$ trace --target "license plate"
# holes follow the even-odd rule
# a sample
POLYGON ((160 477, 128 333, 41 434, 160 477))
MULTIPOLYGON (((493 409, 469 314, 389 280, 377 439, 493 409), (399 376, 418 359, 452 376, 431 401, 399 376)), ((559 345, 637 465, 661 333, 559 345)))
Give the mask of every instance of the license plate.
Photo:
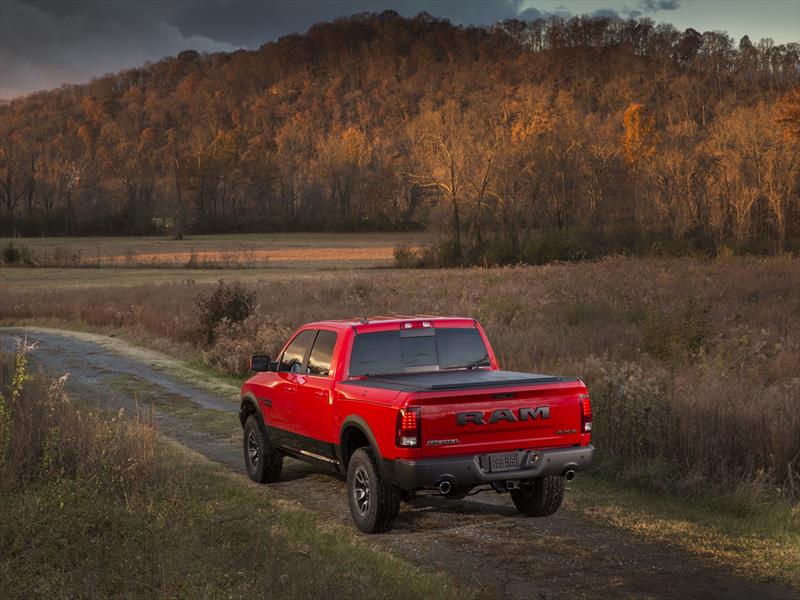
POLYGON ((519 469, 520 465, 520 458, 518 453, 506 453, 504 454, 497 454, 489 455, 489 463, 490 471, 495 472, 515 470, 519 469))

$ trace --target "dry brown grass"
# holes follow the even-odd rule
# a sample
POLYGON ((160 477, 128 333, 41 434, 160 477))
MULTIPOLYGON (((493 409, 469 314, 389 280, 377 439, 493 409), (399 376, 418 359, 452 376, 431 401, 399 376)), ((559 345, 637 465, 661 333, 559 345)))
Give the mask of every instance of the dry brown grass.
POLYGON ((52 382, 29 374, 26 354, 34 348, 28 347, 24 340, 19 340, 17 352, 13 357, 0 352, 0 404, 9 417, 0 433, 0 484, 7 492, 31 482, 65 478, 80 481, 98 491, 115 493, 124 497, 137 490, 145 488, 157 480, 160 471, 156 448, 157 433, 151 413, 136 414, 133 419, 124 418, 122 413, 110 418, 72 403, 63 390, 68 374, 52 382))
POLYGON ((221 331, 215 346, 203 348, 192 306, 197 293, 209 291, 208 284, 183 283, 135 286, 60 290, 54 296, 7 286, 0 298, 0 319, 9 322, 64 324, 117 332, 190 358, 202 350, 207 363, 224 372, 243 374, 251 352, 275 352, 293 328, 309 320, 393 313, 457 314, 476 317, 484 324, 504 368, 582 376, 590 386, 596 405, 596 441, 609 472, 624 473, 650 488, 674 488, 682 492, 711 483, 785 497, 800 497, 800 264, 792 259, 670 260, 612 258, 595 263, 565 264, 521 268, 357 273, 322 273, 306 278, 272 276, 262 281, 248 280, 259 300, 255 315, 239 326, 221 331))

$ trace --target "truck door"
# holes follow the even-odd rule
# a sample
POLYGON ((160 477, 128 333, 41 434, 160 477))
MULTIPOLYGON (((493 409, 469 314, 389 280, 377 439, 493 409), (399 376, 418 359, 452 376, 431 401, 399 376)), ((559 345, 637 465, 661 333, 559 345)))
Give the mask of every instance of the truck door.
POLYGON ((337 341, 337 332, 330 330, 320 329, 317 334, 307 361, 304 380, 298 391, 297 422, 302 423, 303 435, 309 437, 307 450, 329 458, 333 458, 333 436, 332 377, 331 366, 337 341))
POLYGON ((307 358, 316 335, 316 329, 304 330, 297 334, 283 352, 279 361, 276 383, 270 394, 272 406, 265 415, 271 438, 275 443, 292 447, 297 445, 294 437, 298 434, 303 435, 303 416, 298 409, 300 395, 298 391, 307 378, 304 372, 307 358))

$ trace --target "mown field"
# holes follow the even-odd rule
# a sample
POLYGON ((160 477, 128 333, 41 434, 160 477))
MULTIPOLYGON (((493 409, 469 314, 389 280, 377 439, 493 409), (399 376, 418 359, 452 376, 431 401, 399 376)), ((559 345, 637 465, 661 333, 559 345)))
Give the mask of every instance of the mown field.
POLYGON ((293 328, 309 320, 393 313, 457 314, 477 317, 485 326, 503 368, 581 376, 589 386, 595 406, 595 437, 600 459, 593 474, 583 479, 573 506, 588 517, 608 521, 658 540, 667 540, 732 564, 744 560, 757 561, 761 570, 800 584, 800 261, 791 258, 637 259, 618 257, 595 262, 495 269, 433 270, 291 270, 201 271, 190 269, 0 269, 0 324, 38 324, 114 334, 186 359, 226 377, 242 377, 251 352, 276 352, 293 328), (219 279, 238 280, 255 294, 255 310, 243 323, 218 325, 214 342, 208 345, 194 306, 197 297, 212 293, 219 279))
POLYGON ((392 266, 394 246, 421 244, 423 234, 407 232, 401 234, 391 233, 369 233, 347 234, 313 233, 234 234, 230 235, 197 235, 180 240, 158 237, 30 238, 0 238, 0 249, 7 249, 10 243, 18 251, 17 261, 20 265, 55 268, 137 268, 244 269, 260 267, 291 269, 363 268, 392 266))

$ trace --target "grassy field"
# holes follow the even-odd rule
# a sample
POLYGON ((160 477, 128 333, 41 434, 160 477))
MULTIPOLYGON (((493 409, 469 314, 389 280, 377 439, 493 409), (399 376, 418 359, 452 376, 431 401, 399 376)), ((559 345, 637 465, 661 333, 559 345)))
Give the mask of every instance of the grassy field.
POLYGON ((131 287, 140 287, 146 285, 187 285, 215 283, 220 280, 236 280, 248 283, 266 282, 276 278, 283 280, 288 277, 298 281, 308 281, 330 272, 332 269, 286 269, 260 268, 231 270, 227 269, 122 268, 115 267, 98 268, 0 268, 0 291, 23 289, 29 292, 44 293, 50 290, 58 292, 66 290, 131 287))
POLYGON ((200 357, 212 368, 227 374, 243 374, 250 352, 275 352, 296 326, 313 319, 396 313, 459 314, 477 317, 485 325, 504 368, 578 375, 587 381, 598 405, 597 437, 610 472, 630 474, 628 484, 680 493, 713 485, 792 499, 800 497, 800 416, 797 406, 800 391, 800 262, 792 259, 668 260, 617 258, 599 262, 487 270, 286 272, 248 271, 243 281, 256 294, 257 308, 246 322, 219 330, 215 344, 205 345, 194 308, 196 297, 213 289, 207 281, 240 273, 213 272, 203 279, 187 277, 186 271, 159 271, 163 278, 153 282, 150 270, 79 270, 76 278, 34 269, 4 269, 0 286, 0 322, 50 324, 118 333, 189 359, 200 357), (82 280, 89 273, 91 288, 82 280))
POLYGON ((163 237, 97 238, 0 238, 0 249, 6 248, 10 242, 22 251, 21 260, 39 267, 64 268, 173 268, 206 269, 236 269, 265 267, 287 269, 367 268, 391 266, 393 259, 393 250, 398 244, 415 245, 423 242, 423 234, 405 232, 401 233, 369 233, 347 234, 317 233, 290 234, 286 233, 260 234, 201 235, 175 240, 163 237))
POLYGON ((593 474, 579 482, 571 506, 588 518, 607 521, 659 542, 665 540, 726 563, 746 562, 800 586, 800 260, 789 258, 736 258, 711 260, 611 258, 596 262, 527 267, 430 271, 315 269, 311 261, 290 270, 102 269, 0 269, 0 324, 37 324, 108 333, 158 349, 227 377, 242 375, 251 352, 275 352, 295 327, 309 320, 393 313, 461 314, 476 317, 484 324, 503 368, 581 376, 588 383, 595 405, 595 437, 600 459, 593 474), (206 345, 194 307, 197 296, 212 291, 218 279, 239 280, 256 295, 256 311, 243 324, 219 327, 215 343, 206 345))

